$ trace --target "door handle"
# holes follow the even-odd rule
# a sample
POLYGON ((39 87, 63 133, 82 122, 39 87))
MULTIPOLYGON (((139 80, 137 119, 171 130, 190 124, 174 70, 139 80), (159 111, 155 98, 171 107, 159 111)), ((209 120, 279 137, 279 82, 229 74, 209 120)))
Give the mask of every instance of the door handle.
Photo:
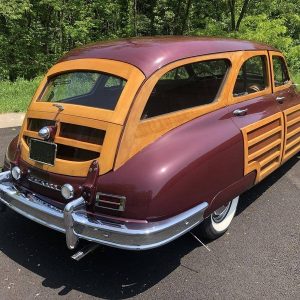
POLYGON ((280 104, 282 104, 284 101, 285 97, 276 97, 276 101, 280 104))
POLYGON ((247 108, 245 109, 237 109, 233 111, 233 114, 236 116, 243 116, 247 114, 248 110, 247 108))

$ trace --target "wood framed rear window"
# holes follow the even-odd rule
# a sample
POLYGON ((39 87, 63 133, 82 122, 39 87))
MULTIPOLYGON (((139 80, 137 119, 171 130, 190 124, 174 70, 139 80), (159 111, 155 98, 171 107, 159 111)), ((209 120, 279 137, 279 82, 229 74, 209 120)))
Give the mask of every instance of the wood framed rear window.
POLYGON ((126 83, 126 80, 120 77, 114 75, 101 72, 91 71, 69 71, 49 78, 43 92, 37 101, 44 102, 54 102, 71 104, 111 110, 115 109, 116 105, 126 83))

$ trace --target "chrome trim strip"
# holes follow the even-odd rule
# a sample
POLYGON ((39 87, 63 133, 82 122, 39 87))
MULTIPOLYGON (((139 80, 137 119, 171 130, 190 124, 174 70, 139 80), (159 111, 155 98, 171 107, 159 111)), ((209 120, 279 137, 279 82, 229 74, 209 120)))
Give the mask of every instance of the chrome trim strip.
POLYGON ((36 222, 48 227, 66 234, 67 247, 73 250, 80 238, 90 241, 105 245, 128 250, 145 250, 161 246, 173 240, 187 232, 200 223, 203 219, 203 215, 208 205, 206 201, 176 216, 161 221, 142 223, 131 222, 123 223, 116 223, 112 220, 102 220, 91 215, 85 210, 85 201, 81 197, 72 201, 66 205, 64 211, 52 206, 38 198, 33 194, 30 196, 26 196, 18 191, 15 187, 10 177, 10 171, 0 173, 0 204, 1 202, 22 215, 36 222))
POLYGON ((33 183, 50 189, 55 190, 60 192, 61 190, 61 186, 54 184, 48 182, 38 178, 31 175, 30 174, 27 178, 27 180, 33 183))
POLYGON ((95 206, 106 209, 117 211, 125 211, 126 197, 124 196, 109 194, 98 192, 97 194, 96 192, 96 197, 95 206), (115 205, 119 208, 114 208, 105 206, 102 204, 101 206, 101 203, 107 203, 104 199, 104 201, 99 198, 102 196, 117 199, 121 202, 117 203, 113 203, 115 202, 110 203, 111 205, 115 205))

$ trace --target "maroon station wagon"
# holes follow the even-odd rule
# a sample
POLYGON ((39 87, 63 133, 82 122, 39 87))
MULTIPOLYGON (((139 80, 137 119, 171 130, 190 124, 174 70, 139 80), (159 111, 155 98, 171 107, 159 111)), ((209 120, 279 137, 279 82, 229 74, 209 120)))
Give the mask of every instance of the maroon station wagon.
POLYGON ((161 37, 123 40, 93 44, 70 51, 49 70, 36 92, 29 107, 19 135, 9 145, 0 179, 0 210, 4 211, 7 206, 27 218, 65 234, 68 248, 74 249, 80 239, 127 250, 144 250, 164 245, 199 225, 205 238, 215 239, 227 230, 235 214, 240 194, 254 186, 300 150, 300 98, 290 78, 284 57, 281 52, 269 46, 252 42, 231 39, 184 37, 161 37))

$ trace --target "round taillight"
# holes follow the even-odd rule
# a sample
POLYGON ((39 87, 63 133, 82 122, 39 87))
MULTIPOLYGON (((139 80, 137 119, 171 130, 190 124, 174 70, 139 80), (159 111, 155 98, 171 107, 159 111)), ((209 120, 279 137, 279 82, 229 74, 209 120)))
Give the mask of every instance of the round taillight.
POLYGON ((61 188, 61 193, 64 198, 68 200, 69 199, 73 198, 74 194, 74 189, 72 185, 68 184, 64 184, 61 188))
POLYGON ((19 180, 20 179, 22 174, 21 170, 18 166, 14 166, 11 170, 11 174, 12 176, 15 180, 19 180))

